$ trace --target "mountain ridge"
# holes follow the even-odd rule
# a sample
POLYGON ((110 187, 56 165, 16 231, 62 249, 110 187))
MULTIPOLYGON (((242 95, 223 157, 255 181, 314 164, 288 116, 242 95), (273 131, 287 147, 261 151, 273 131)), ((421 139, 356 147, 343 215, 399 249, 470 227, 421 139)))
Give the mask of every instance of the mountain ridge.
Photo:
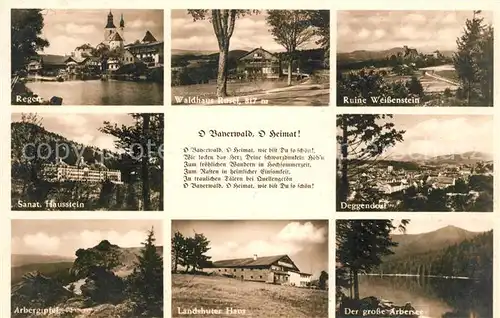
POLYGON ((474 232, 466 230, 462 228, 451 225, 449 225, 433 231, 415 234, 395 234, 391 235, 392 241, 399 244, 393 250, 394 254, 388 257, 391 258, 397 258, 405 256, 429 252, 439 250, 472 238, 484 232, 474 232))
MULTIPOLYGON (((404 47, 394 47, 389 49, 381 50, 357 50, 346 52, 337 52, 337 60, 340 61, 352 61, 350 62, 358 61, 373 60, 389 58, 392 55, 396 55, 400 53, 404 54, 405 50, 404 47)), ((450 57, 453 56, 454 51, 448 50, 441 50, 437 49, 431 50, 417 49, 418 52, 424 52, 426 53, 438 51, 446 57, 450 57)))

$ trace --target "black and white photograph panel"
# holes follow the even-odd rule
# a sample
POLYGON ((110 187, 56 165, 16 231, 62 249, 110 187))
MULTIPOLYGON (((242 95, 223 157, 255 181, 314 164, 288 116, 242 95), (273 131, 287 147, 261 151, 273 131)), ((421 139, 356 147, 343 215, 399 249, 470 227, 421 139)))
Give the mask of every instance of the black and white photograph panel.
POLYGON ((339 11, 337 17, 337 106, 463 106, 493 106, 494 44, 493 12, 480 10, 472 11, 339 11))
POLYGON ((135 10, 127 9, 95 10, 73 9, 11 9, 11 104, 16 105, 163 105, 164 57, 163 10, 135 10))
POLYGON ((436 212, 493 212, 494 164, 494 131, 493 116, 483 115, 436 115, 345 114, 337 116, 337 211, 393 211, 436 212))
POLYGON ((434 217, 408 220, 336 220, 336 317, 369 318, 397 317, 406 318, 493 318, 493 223, 491 219, 466 217, 441 219, 434 217))
POLYGON ((122 318, 147 317, 163 317, 163 241, 162 222, 158 220, 51 220, 26 219, 12 220, 11 289, 11 315, 16 318, 39 317, 118 317, 122 318))
POLYGON ((107 211, 111 210, 134 211, 163 211, 163 153, 164 115, 156 113, 113 114, 106 113, 92 114, 54 114, 16 113, 12 115, 11 130, 11 210, 78 210, 107 211))
POLYGON ((277 106, 329 106, 330 60, 330 10, 244 10, 228 9, 226 10, 172 10, 171 41, 172 52, 171 66, 172 104, 183 105, 277 106))
POLYGON ((279 317, 310 318, 328 317, 328 220, 297 221, 291 220, 173 220, 171 228, 172 296, 172 317, 183 317, 187 315, 227 317, 254 317, 258 318, 279 317))

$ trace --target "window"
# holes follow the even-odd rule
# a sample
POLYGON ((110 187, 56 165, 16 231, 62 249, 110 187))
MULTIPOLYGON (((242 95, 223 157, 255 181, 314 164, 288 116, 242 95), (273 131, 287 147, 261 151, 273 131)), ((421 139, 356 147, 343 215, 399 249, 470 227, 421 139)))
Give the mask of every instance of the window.
POLYGON ((232 271, 236 272, 236 269, 235 269, 232 271))
POLYGON ((243 267, 242 269, 241 267, 241 271, 244 271, 243 267))
POLYGON ((261 279, 262 279, 262 275, 258 277, 260 278, 261 279))
POLYGON ((227 269, 225 267, 224 272, 227 272, 227 269))
POLYGON ((253 279, 253 276, 250 276, 251 279, 253 279))

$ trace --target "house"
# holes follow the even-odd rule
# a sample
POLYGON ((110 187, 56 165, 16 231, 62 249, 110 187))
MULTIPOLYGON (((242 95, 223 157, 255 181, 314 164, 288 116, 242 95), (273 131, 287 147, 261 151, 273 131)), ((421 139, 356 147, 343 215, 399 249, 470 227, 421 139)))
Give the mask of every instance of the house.
POLYGON ((437 188, 442 189, 446 188, 450 186, 454 186, 455 184, 455 178, 451 177, 447 177, 442 176, 435 178, 434 178, 430 180, 430 182, 433 188, 437 188))
POLYGON ((410 185, 405 181, 406 182, 391 182, 383 184, 379 186, 379 190, 383 192, 385 194, 390 194, 402 191, 408 188, 409 188, 410 185))
POLYGON ((32 57, 30 61, 27 66, 28 73, 32 75, 36 74, 41 75, 56 76, 62 71, 66 71, 68 65, 76 64, 76 61, 70 56, 60 55, 44 54, 32 57))
POLYGON ((91 57, 86 57, 86 58, 79 62, 81 68, 89 72, 98 73, 101 69, 101 60, 99 57, 89 56, 91 57))
POLYGON ((247 78, 262 78, 275 79, 280 77, 281 73, 281 63, 279 57, 272 53, 260 47, 255 49, 251 51, 239 58, 237 67, 238 73, 242 73, 247 78))
POLYGON ((204 271, 214 273, 225 276, 239 279, 249 281, 265 282, 267 283, 300 286, 306 286, 311 279, 311 275, 306 273, 302 273, 288 255, 279 255, 260 257, 255 255, 251 258, 246 258, 222 260, 213 262, 210 267, 204 268, 204 271))
POLYGON ((93 55, 92 54, 94 49, 91 45, 87 43, 77 47, 75 49, 72 53, 71 56, 77 59, 80 59, 88 57, 93 55))
POLYGON ((130 52, 134 56, 143 62, 149 67, 156 67, 163 66, 164 62, 164 42, 156 39, 149 30, 148 30, 142 40, 131 44, 124 45, 125 50, 130 52))

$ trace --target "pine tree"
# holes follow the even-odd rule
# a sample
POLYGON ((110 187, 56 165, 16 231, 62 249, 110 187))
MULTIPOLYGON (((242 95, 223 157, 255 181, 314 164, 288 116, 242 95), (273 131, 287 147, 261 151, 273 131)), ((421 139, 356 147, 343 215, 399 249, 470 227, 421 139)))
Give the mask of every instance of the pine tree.
POLYGON ((186 271, 188 271, 190 265, 191 267, 191 272, 195 273, 197 269, 202 269, 207 263, 211 257, 205 255, 210 249, 209 245, 210 243, 205 235, 196 233, 194 237, 188 238, 186 246, 188 250, 185 256, 187 265, 186 271))
POLYGON ((138 261, 130 280, 130 286, 132 298, 137 304, 137 309, 141 315, 154 316, 163 316, 163 257, 159 254, 155 245, 154 231, 153 227, 148 233, 146 241, 142 243, 143 245, 140 255, 137 256, 138 261))
POLYGON ((398 244, 393 242, 390 235, 391 231, 397 229, 404 231, 409 220, 401 220, 400 224, 396 227, 391 220, 338 220, 336 223, 336 242, 337 247, 336 251, 337 261, 345 268, 349 270, 350 278, 350 284, 353 289, 351 295, 355 299, 359 299, 359 286, 358 275, 367 272, 382 264, 382 257, 393 254, 392 248, 398 244))
POLYGON ((186 247, 186 239, 178 230, 174 235, 171 240, 171 253, 173 265, 172 264, 172 269, 173 273, 177 273, 178 265, 183 265, 183 260, 186 247))
POLYGON ((467 20, 462 36, 457 39, 457 51, 453 57, 454 66, 461 84, 461 90, 467 100, 468 106, 480 102, 492 105, 493 93, 493 27, 487 26, 483 23, 484 19, 479 17, 480 11, 474 11, 473 18, 467 20))

